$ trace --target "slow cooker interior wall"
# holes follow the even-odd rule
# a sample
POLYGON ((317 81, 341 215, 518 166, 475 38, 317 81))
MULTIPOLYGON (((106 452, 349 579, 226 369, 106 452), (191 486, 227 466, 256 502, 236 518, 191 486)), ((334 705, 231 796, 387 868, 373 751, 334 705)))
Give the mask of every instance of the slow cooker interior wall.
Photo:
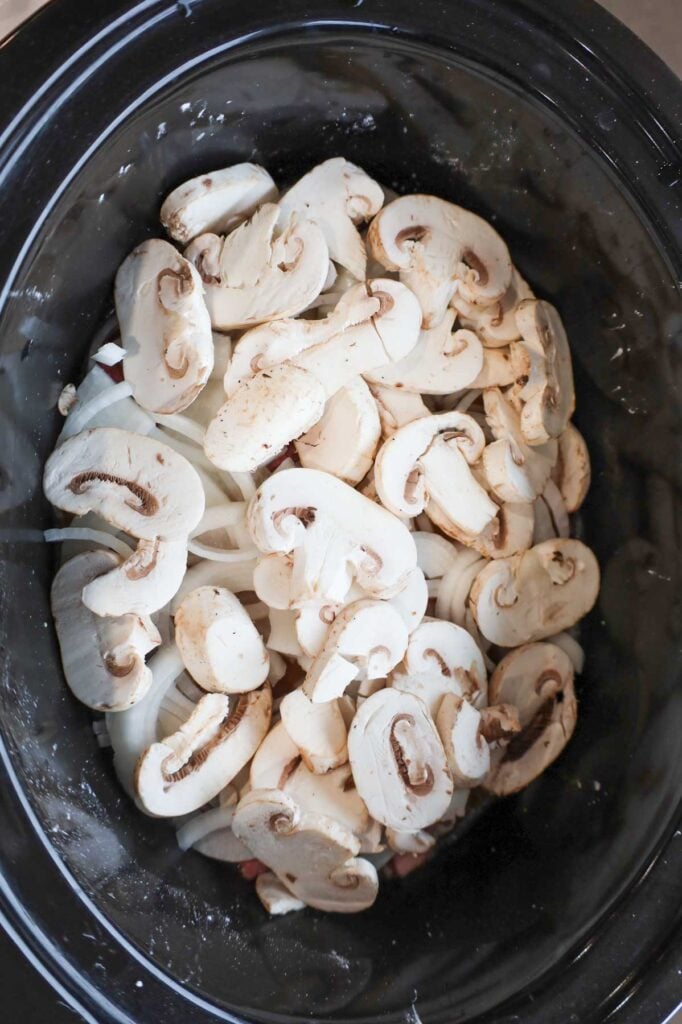
POLYGON ((484 1011, 511 996, 551 967, 576 942, 647 859, 679 799, 680 701, 674 686, 676 545, 667 524, 677 505, 669 338, 674 312, 672 282, 665 260, 612 176, 559 121, 490 80, 427 51, 386 49, 378 42, 353 40, 351 49, 337 41, 280 50, 273 46, 180 83, 133 116, 92 158, 53 213, 15 288, 1 328, 0 419, 10 442, 1 452, 3 528, 18 531, 4 572, 0 638, 13 651, 13 670, 0 679, 2 726, 38 815, 79 882, 123 932, 178 978, 229 1007, 349 1017, 404 1007, 417 998, 468 1011, 484 1011), (166 191, 191 174, 247 158, 260 162, 285 183, 317 161, 341 152, 399 191, 430 191, 470 206, 495 222, 532 287, 559 305, 573 346, 578 392, 577 422, 589 441, 595 478, 580 526, 606 574, 600 604, 582 633, 589 659, 580 685, 581 713, 577 734, 560 763, 518 799, 492 807, 424 872, 382 891, 377 908, 355 920, 307 914, 268 921, 236 872, 193 856, 181 858, 170 830, 137 814, 118 789, 106 754, 97 749, 87 715, 63 688, 47 599, 53 564, 36 531, 50 521, 39 487, 40 468, 57 432, 56 398, 65 381, 78 379, 93 330, 110 311, 112 277, 123 256, 142 238, 159 232, 155 213, 166 191))

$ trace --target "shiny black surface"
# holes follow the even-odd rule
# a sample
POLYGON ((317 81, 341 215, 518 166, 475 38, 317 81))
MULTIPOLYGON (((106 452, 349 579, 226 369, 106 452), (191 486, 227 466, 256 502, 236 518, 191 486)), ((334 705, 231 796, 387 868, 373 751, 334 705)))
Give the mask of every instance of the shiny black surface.
POLYGON ((514 2, 394 3, 259 4, 251 13, 230 2, 90 6, 61 0, 1 50, 0 145, 0 423, 0 528, 5 545, 0 573, 0 720, 7 779, 0 798, 0 907, 50 975, 96 1020, 191 1022, 209 1019, 394 1021, 597 1022, 627 999, 615 1019, 655 1024, 681 996, 678 923, 681 855, 674 837, 681 793, 679 490, 682 476, 679 406, 679 155, 670 139, 680 108, 680 88, 650 53, 592 4, 514 2), (373 910, 354 918, 305 913, 271 921, 232 869, 178 853, 171 830, 134 812, 91 734, 89 715, 64 692, 47 601, 52 562, 38 532, 51 515, 40 495, 40 467, 56 436, 58 390, 79 375, 91 333, 110 311, 113 273, 131 246, 156 232, 159 201, 182 177, 243 158, 262 162, 283 183, 326 156, 342 153, 399 191, 431 191, 470 206, 495 221, 524 276, 562 311, 573 348, 578 392, 578 421, 593 454, 594 484, 579 525, 605 570, 601 601, 583 630, 589 665, 579 687, 580 717, 576 736, 560 762, 522 796, 489 808, 421 874, 383 889, 373 910))

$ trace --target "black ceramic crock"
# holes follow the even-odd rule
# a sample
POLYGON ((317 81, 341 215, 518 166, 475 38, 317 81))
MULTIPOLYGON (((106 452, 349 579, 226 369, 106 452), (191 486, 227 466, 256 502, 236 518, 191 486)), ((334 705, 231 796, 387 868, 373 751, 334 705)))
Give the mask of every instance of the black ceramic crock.
POLYGON ((195 1024, 212 1020, 566 1024, 606 1021, 660 1024, 682 996, 681 895, 682 690, 680 686, 680 306, 679 83, 643 45, 589 0, 463 0, 440 2, 362 0, 143 2, 57 0, 0 47, 0 526, 3 548, 0 569, 0 910, 5 927, 65 1001, 91 1022, 140 1024, 195 1024), (112 275, 131 246, 159 232, 158 207, 167 191, 194 173, 246 159, 263 163, 282 184, 335 153, 343 154, 398 191, 434 192, 490 217, 534 290, 558 304, 572 342, 577 382, 577 421, 593 452, 594 481, 578 530, 597 553, 603 570, 602 597, 583 629, 588 666, 579 683, 580 717, 576 736, 557 764, 523 794, 485 810, 419 874, 383 887, 374 909, 356 918, 305 912, 269 920, 237 871, 178 851, 171 829, 136 813, 117 786, 107 754, 96 747, 88 713, 71 699, 63 683, 47 597, 54 562, 39 533, 51 520, 40 490, 41 467, 58 431, 56 400, 63 383, 79 378, 90 337, 111 311, 112 275))

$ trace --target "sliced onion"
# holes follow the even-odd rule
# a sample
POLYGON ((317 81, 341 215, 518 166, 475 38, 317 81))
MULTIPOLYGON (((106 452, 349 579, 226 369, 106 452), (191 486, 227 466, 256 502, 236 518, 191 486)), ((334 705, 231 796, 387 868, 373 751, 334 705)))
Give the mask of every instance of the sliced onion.
POLYGON ((206 545, 195 539, 190 539, 188 543, 188 551, 198 557, 210 560, 231 563, 236 563, 248 561, 257 557, 259 553, 257 548, 253 547, 245 548, 228 549, 216 548, 206 545))
POLYGON ((81 432, 94 417, 110 406, 124 399, 132 397, 132 388, 127 382, 122 381, 104 389, 83 405, 77 404, 70 413, 66 420, 62 434, 62 440, 81 432))
POLYGON ((230 475, 245 501, 249 501, 255 494, 257 489, 255 481, 250 473, 242 472, 232 472, 230 475))
POLYGON ((171 614, 174 614, 186 595, 201 586, 221 586, 235 593, 253 590, 253 573, 255 566, 255 558, 244 562, 230 563, 215 561, 202 561, 188 569, 181 585, 171 602, 171 614))
POLYGON ((163 414, 155 413, 154 418, 156 422, 165 428, 187 438, 196 444, 203 449, 205 431, 197 422, 189 417, 178 413, 172 414, 163 414))
POLYGON ((230 502, 212 506, 206 509, 201 521, 192 532, 191 537, 198 537, 205 533, 234 525, 244 520, 246 512, 246 502, 230 502))
POLYGON ((43 535, 46 542, 53 543, 60 543, 66 541, 83 541, 90 542, 96 545, 106 547, 114 551, 124 559, 129 558, 133 553, 133 548, 117 536, 108 532, 82 527, 67 527, 63 528, 52 528, 44 531, 43 535))
POLYGON ((547 642, 561 648, 571 661, 577 675, 583 672, 585 661, 585 653, 583 648, 577 640, 567 632, 562 632, 547 638, 547 642))
POLYGON ((230 828, 235 811, 236 806, 227 807, 223 806, 206 811, 199 812, 184 823, 177 831, 176 835, 179 847, 183 850, 188 850, 203 838, 212 833, 221 829, 230 828))

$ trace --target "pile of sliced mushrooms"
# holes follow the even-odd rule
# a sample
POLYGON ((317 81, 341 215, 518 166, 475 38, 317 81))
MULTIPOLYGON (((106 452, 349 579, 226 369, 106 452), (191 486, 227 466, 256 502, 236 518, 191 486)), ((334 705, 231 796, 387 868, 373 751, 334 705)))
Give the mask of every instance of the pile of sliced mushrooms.
POLYGON ((281 196, 268 172, 247 162, 181 184, 163 203, 160 219, 171 240, 147 239, 126 258, 115 279, 118 337, 95 349, 91 368, 78 387, 67 385, 58 402, 65 423, 43 476, 47 499, 69 517, 45 536, 61 543, 62 563, 52 586, 52 606, 67 682, 77 699, 101 714, 93 726, 102 746, 111 746, 119 781, 142 812, 174 822, 180 847, 241 866, 267 911, 275 915, 305 907, 352 913, 373 905, 380 877, 403 876, 431 856, 434 846, 465 815, 472 790, 503 796, 523 789, 557 758, 574 731, 577 709, 573 678, 584 660, 574 627, 596 602, 600 575, 593 552, 570 534, 570 517, 584 500, 590 473, 586 443, 570 421, 575 402, 569 345, 557 310, 532 295, 495 228, 465 209, 430 195, 393 196, 343 157, 316 166, 281 196))

